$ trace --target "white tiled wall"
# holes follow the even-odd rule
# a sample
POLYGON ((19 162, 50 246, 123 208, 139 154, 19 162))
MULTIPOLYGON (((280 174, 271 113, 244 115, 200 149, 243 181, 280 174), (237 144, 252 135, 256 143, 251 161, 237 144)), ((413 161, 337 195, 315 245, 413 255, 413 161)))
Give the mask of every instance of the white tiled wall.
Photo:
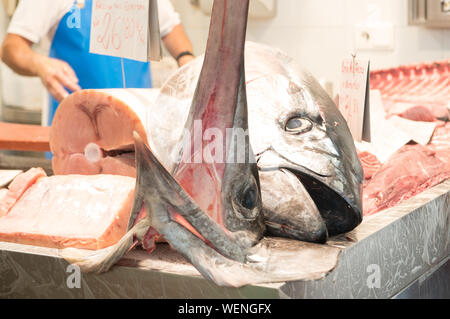
MULTIPOLYGON (((381 68, 414 62, 439 60, 450 58, 450 29, 427 29, 419 27, 408 26, 407 11, 407 0, 276 0, 276 15, 273 19, 249 20, 248 31, 248 40, 265 43, 281 49, 296 59, 298 63, 306 67, 319 79, 335 82, 335 89, 339 78, 339 64, 342 58, 355 51, 354 44, 354 26, 369 21, 375 22, 390 23, 394 26, 395 38, 394 50, 357 52, 361 55, 370 57, 373 69, 381 68)), ((191 0, 171 0, 176 9, 180 13, 184 26, 194 45, 194 50, 197 55, 204 52, 208 33, 210 18, 197 8, 191 5, 191 0)), ((0 39, 2 41, 7 23, 3 8, 0 4, 0 39)))
MULTIPOLYGON (((272 45, 281 49, 296 59, 301 64, 308 68, 317 78, 337 82, 339 78, 339 63, 342 58, 355 51, 354 28, 356 24, 363 24, 369 21, 376 23, 391 23, 394 27, 395 44, 393 50, 375 51, 361 51, 356 53, 370 58, 374 69, 421 61, 432 61, 450 58, 450 29, 427 29, 419 27, 408 26, 407 0, 277 0, 277 12, 276 17, 270 19, 249 21, 247 39, 272 45)), ((177 10, 180 14, 184 25, 194 45, 196 54, 202 54, 205 48, 210 18, 191 5, 189 0, 171 0, 177 10)))

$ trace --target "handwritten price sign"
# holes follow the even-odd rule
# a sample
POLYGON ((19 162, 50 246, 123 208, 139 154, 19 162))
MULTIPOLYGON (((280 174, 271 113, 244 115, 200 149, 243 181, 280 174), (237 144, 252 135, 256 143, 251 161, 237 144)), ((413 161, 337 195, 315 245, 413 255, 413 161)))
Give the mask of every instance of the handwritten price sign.
POLYGON ((149 53, 149 0, 93 0, 90 45, 90 52, 98 54, 121 57, 146 62, 148 61, 149 53))
POLYGON ((367 60, 362 60, 353 58, 343 60, 341 67, 341 81, 339 99, 339 109, 347 122, 354 139, 358 141, 365 140, 370 142, 370 124, 369 101, 369 74, 370 62, 367 60))

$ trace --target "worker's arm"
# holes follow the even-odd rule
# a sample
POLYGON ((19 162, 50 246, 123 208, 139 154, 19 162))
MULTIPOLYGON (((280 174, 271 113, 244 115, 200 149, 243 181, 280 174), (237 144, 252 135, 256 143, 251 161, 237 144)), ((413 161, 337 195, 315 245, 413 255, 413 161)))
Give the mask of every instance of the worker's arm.
MULTIPOLYGON (((181 24, 179 24, 173 28, 169 34, 162 39, 163 43, 170 54, 176 59, 180 53, 187 51, 192 52, 192 45, 181 24)), ((179 59, 178 64, 180 67, 195 58, 190 55, 185 55, 179 59)))
POLYGON ((16 34, 7 34, 3 42, 1 50, 1 57, 2 61, 18 74, 26 76, 39 76, 44 85, 50 93, 57 101, 61 101, 69 94, 66 90, 65 87, 73 91, 77 91, 81 89, 78 83, 78 79, 74 71, 66 62, 41 55, 33 51, 31 47, 32 43, 28 40, 16 34))

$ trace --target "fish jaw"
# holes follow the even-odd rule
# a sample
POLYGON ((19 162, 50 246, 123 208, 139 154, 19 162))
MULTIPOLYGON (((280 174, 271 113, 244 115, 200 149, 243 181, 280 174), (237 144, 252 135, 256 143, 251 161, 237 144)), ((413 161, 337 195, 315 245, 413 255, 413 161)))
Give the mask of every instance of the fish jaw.
POLYGON ((341 170, 340 161, 334 159, 328 162, 327 175, 323 175, 319 174, 305 166, 299 165, 303 162, 300 158, 286 157, 272 149, 264 152, 258 156, 258 166, 261 171, 268 171, 280 169, 286 170, 295 175, 306 190, 313 201, 316 205, 325 223, 329 236, 332 236, 350 231, 359 225, 362 221, 361 188, 357 178, 350 174, 343 174, 341 170))
POLYGON ((260 171, 260 176, 263 204, 263 211, 268 234, 280 237, 318 243, 325 243, 328 237, 327 227, 316 205, 300 181, 298 177, 288 170, 282 169, 260 171))
MULTIPOLYGON (((339 193, 329 187, 326 183, 322 182, 320 178, 314 178, 312 175, 303 173, 301 171, 297 171, 297 175, 302 183, 308 191, 311 197, 317 205, 322 216, 326 223, 329 235, 332 236, 348 232, 357 227, 362 221, 362 205, 357 201, 349 201, 350 196, 355 196, 354 192, 350 195, 343 193, 339 193)), ((356 194, 356 198, 361 198, 361 187, 352 189, 356 194)))

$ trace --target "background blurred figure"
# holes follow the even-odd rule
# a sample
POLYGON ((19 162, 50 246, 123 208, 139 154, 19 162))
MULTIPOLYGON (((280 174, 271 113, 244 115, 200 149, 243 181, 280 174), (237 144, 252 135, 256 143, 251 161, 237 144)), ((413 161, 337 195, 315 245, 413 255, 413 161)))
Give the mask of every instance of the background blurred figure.
MULTIPOLYGON (((93 0, 39 0, 21 0, 9 26, 8 31, 2 46, 2 61, 18 74, 28 76, 39 76, 50 95, 50 102, 47 123, 42 123, 50 126, 59 102, 72 92, 85 89, 123 88, 124 84, 128 88, 148 88, 152 87, 150 64, 131 60, 123 59, 124 72, 122 72, 122 62, 120 58, 89 53, 92 9, 93 0), (49 37, 51 44, 50 52, 48 57, 37 53, 32 50, 32 45, 39 42, 45 36, 49 37), (73 13, 76 9, 79 14, 79 23, 73 28, 73 13)), ((192 52, 192 45, 181 24, 180 19, 169 0, 158 0, 158 4, 161 36, 164 45, 168 51, 177 61, 180 67, 194 58, 192 52)))

